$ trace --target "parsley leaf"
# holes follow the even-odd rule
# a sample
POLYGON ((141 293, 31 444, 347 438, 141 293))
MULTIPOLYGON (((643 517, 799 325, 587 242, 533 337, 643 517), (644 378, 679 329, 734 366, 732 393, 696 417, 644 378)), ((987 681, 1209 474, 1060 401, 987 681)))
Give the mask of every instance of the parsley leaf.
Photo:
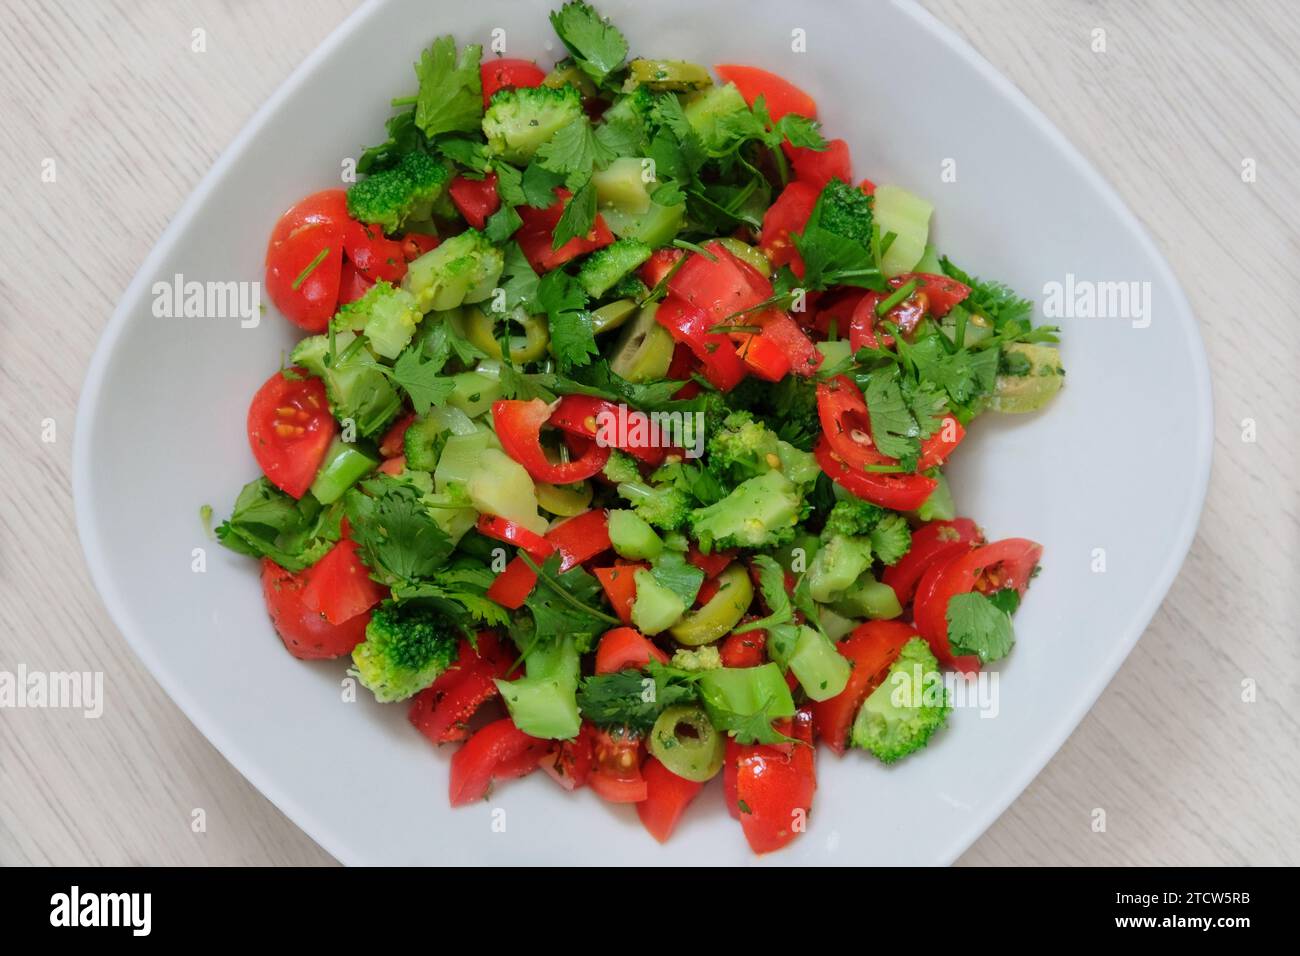
POLYGON ((599 352, 595 342, 590 313, 586 312, 586 296, 575 278, 560 270, 553 270, 539 280, 536 297, 538 304, 548 315, 552 347, 561 368, 587 365, 599 352))
POLYGON ((954 264, 945 256, 939 261, 945 275, 971 287, 971 294, 963 304, 992 320, 995 329, 1000 329, 1008 320, 1030 324, 1033 310, 1033 302, 1020 297, 1008 287, 995 281, 983 281, 966 273, 954 264))
POLYGON ((453 392, 454 384, 451 378, 441 375, 442 363, 434 361, 421 361, 421 347, 405 349, 397 358, 392 371, 392 378, 408 395, 417 414, 426 415, 431 406, 444 404, 453 392))
POLYGON ((597 580, 579 565, 561 574, 559 570, 561 559, 559 552, 552 554, 541 567, 526 554, 520 550, 520 558, 538 574, 538 585, 525 601, 525 606, 532 612, 535 636, 546 642, 562 636, 572 637, 580 652, 585 652, 597 636, 620 623, 618 619, 596 608, 603 592, 597 580))
POLYGON ((663 380, 645 383, 633 383, 623 378, 613 371, 606 360, 599 359, 583 367, 569 369, 566 375, 551 373, 535 376, 541 384, 561 395, 578 394, 600 398, 614 402, 623 402, 637 409, 646 410, 656 409, 668 403, 684 383, 679 380, 663 380))
POLYGON ((620 31, 605 20, 588 4, 579 0, 573 0, 550 14, 550 21, 557 35, 574 59, 575 64, 598 84, 623 65, 629 50, 627 40, 620 31))
POLYGON ((898 365, 889 365, 867 373, 863 391, 870 419, 871 436, 876 448, 881 454, 897 459, 904 468, 914 471, 919 457, 921 439, 928 437, 939 427, 945 407, 945 397, 932 385, 902 378, 898 365))
POLYGON ((589 119, 584 116, 579 121, 568 124, 555 133, 552 138, 538 148, 536 155, 537 163, 546 170, 566 176, 588 177, 594 168, 602 168, 610 163, 618 154, 607 144, 605 140, 597 136, 589 119))
POLYGON ((419 82, 415 113, 415 124, 430 138, 449 132, 479 132, 483 112, 480 69, 481 46, 468 44, 458 59, 455 41, 450 35, 437 38, 424 52, 415 67, 419 82))
POLYGON ((807 289, 818 290, 837 285, 851 285, 885 292, 887 286, 870 251, 861 243, 833 232, 814 224, 807 227, 802 234, 795 234, 793 238, 805 266, 805 272, 801 285, 807 289))
POLYGON ((511 238, 522 225, 522 220, 513 206, 503 204, 498 210, 490 215, 485 223, 484 234, 488 241, 496 245, 501 245, 511 238))
POLYGON ((468 633, 472 633, 471 622, 477 622, 489 626, 501 627, 509 623, 509 614, 500 606, 486 597, 486 592, 497 576, 485 564, 464 558, 459 564, 439 571, 433 579, 414 584, 404 584, 394 588, 394 597, 399 601, 413 600, 431 604, 445 615, 453 619, 468 633))
POLYGON ((583 680, 578 693, 578 706, 585 718, 600 727, 624 727, 641 734, 648 734, 662 710, 674 705, 692 703, 699 698, 691 676, 653 662, 644 670, 625 669, 614 673, 590 676, 583 680))
POLYGON ((593 230, 596 214, 596 194, 594 184, 588 181, 575 192, 566 203, 561 216, 555 228, 552 240, 552 249, 557 250, 572 239, 585 236, 593 230))
POLYGON ((768 555, 755 555, 750 563, 758 569, 759 585, 765 603, 769 611, 768 616, 735 628, 732 633, 741 633, 761 629, 765 630, 791 622, 794 616, 793 609, 785 584, 785 571, 778 562, 768 555))
POLYGON ((505 310, 510 311, 522 305, 531 305, 537 300, 539 279, 517 242, 512 242, 504 250, 504 265, 500 285, 505 295, 505 310))
POLYGON ((494 170, 497 176, 497 190, 504 206, 516 206, 529 204, 522 185, 522 173, 518 168, 499 160, 494 163, 494 170))
POLYGON ((230 518, 214 530, 221 544, 235 552, 255 557, 268 557, 289 572, 300 571, 315 563, 339 540, 342 509, 338 507, 324 507, 310 494, 296 500, 262 477, 244 486, 237 498, 230 518))
POLYGON ((360 548, 365 563, 379 579, 390 585, 414 584, 423 578, 429 578, 445 564, 454 547, 449 537, 436 522, 413 485, 394 477, 385 475, 364 481, 345 495, 344 506, 351 528, 351 536, 360 548))
POLYGON ((545 209, 553 205, 557 198, 555 192, 556 188, 565 183, 565 175, 551 171, 535 161, 526 166, 521 178, 520 185, 526 204, 534 208, 545 209))
POLYGON ((1005 657, 1013 646, 1014 638, 1010 613, 979 591, 955 595, 950 599, 946 613, 950 648, 955 655, 976 654, 982 663, 988 663, 1005 657))
POLYGON ((688 608, 692 606, 704 581, 704 572, 686 560, 681 553, 674 551, 666 551, 651 565, 651 573, 657 583, 676 594, 688 608))
POLYGON ((745 745, 762 744, 799 743, 792 738, 776 730, 773 725, 774 716, 770 713, 773 701, 769 698, 752 714, 741 714, 714 706, 709 707, 709 718, 718 729, 731 734, 737 743, 745 745))

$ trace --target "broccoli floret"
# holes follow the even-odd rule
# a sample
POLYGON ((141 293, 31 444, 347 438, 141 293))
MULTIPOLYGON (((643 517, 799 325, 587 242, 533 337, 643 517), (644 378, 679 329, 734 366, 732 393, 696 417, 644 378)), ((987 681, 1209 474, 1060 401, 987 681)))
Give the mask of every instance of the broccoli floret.
POLYGON ((732 406, 748 410, 775 431, 778 437, 803 451, 811 451, 822 434, 816 398, 816 380, 810 377, 789 374, 778 383, 770 383, 753 376, 747 378, 727 396, 732 406))
POLYGON ((617 488, 618 494, 631 503, 636 514, 652 526, 665 531, 673 531, 682 527, 690 516, 692 502, 687 493, 672 485, 652 486, 640 481, 620 483, 617 488))
POLYGON ((775 470, 780 471, 804 491, 815 481, 820 470, 813 455, 780 440, 772 430, 745 411, 735 411, 728 415, 720 427, 710 436, 707 447, 709 467, 718 475, 733 482, 740 482, 775 470))
POLYGON ((450 177, 447 167, 422 150, 416 149, 405 154, 397 166, 371 175, 351 186, 347 194, 348 214, 361 223, 381 225, 388 234, 399 230, 405 222, 429 219, 434 203, 441 194, 450 177))
POLYGON ((896 513, 890 513, 885 515, 870 533, 871 546, 878 559, 887 565, 895 564, 910 550, 911 540, 911 531, 904 517, 896 513))
POLYGON ((446 619, 430 609, 409 603, 399 604, 389 601, 375 609, 366 628, 366 639, 353 650, 354 667, 350 672, 383 703, 406 699, 433 683, 449 666, 457 654, 458 634, 446 619))
POLYGON ((608 124, 620 124, 636 126, 642 126, 652 120, 655 103, 655 92, 646 86, 642 85, 619 96, 614 102, 602 115, 602 121, 608 124))
POLYGON ((402 286, 413 295, 418 309, 423 312, 448 310, 463 304, 483 301, 491 295, 504 270, 504 255, 479 230, 468 230, 443 242, 438 247, 411 262, 402 286))
POLYGON ((819 225, 825 230, 858 242, 870 249, 873 221, 872 198, 860 189, 837 178, 832 178, 823 189, 819 199, 819 225))
POLYGON ((809 591, 814 600, 824 603, 835 601, 847 589, 851 587, 872 564, 872 550, 869 538, 838 534, 830 537, 817 551, 808 567, 809 591))
POLYGON ((363 331, 373 351, 384 358, 395 359, 410 342, 423 315, 410 292, 381 280, 374 285, 359 299, 342 307, 333 320, 335 330, 363 331))
POLYGON ((797 486, 780 471, 774 470, 743 482, 724 498, 714 504, 692 511, 690 521, 691 532, 706 553, 716 549, 741 548, 768 548, 780 546, 793 538, 796 525, 803 515, 804 502, 797 486))
POLYGON ((640 483, 642 479, 641 473, 635 459, 628 453, 615 449, 611 449, 610 455, 603 470, 603 476, 609 481, 616 484, 629 483, 640 483))
POLYGON ((370 350, 364 344, 352 345, 357 337, 353 332, 343 331, 334 335, 334 353, 330 353, 330 337, 324 334, 305 338, 296 346, 291 356, 292 363, 307 370, 312 375, 322 379, 333 415, 341 422, 351 419, 358 434, 364 437, 371 437, 381 432, 401 409, 402 399, 370 350))
POLYGON ((562 128, 584 119, 580 92, 572 85, 560 87, 530 87, 503 89, 494 94, 482 121, 482 127, 490 152, 512 163, 525 164, 531 160, 540 146, 548 141, 562 128))
POLYGON ((683 670, 694 672, 717 669, 723 667, 719 649, 715 645, 707 645, 692 649, 680 648, 676 650, 670 662, 671 666, 683 670))
POLYGON ((634 273, 623 277, 612 289, 612 295, 616 298, 631 298, 639 301, 647 296, 650 290, 644 282, 634 273))
POLYGON ((836 502, 827 517, 821 536, 825 541, 836 535, 856 536, 869 534, 886 513, 883 508, 858 498, 847 498, 836 502))
POLYGON ((591 299, 599 299, 612 287, 647 260, 653 252, 648 244, 633 238, 623 238, 590 254, 580 266, 577 277, 584 290, 591 299))
POLYGON ((860 709, 852 729, 852 743, 871 752, 884 763, 891 763, 925 746, 933 734, 945 724, 951 706, 938 662, 924 639, 914 637, 902 649, 883 682, 868 697, 860 709))

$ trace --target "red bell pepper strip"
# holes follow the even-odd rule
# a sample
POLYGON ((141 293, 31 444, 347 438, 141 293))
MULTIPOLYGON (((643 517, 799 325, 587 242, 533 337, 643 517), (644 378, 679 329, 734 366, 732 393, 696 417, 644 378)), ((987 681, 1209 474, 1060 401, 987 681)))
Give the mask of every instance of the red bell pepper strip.
POLYGON ((431 685, 413 699, 408 715, 408 720, 435 745, 469 738, 468 722, 483 703, 499 694, 494 680, 506 677, 513 663, 514 656, 492 632, 482 632, 476 637, 477 649, 467 640, 461 640, 458 660, 431 685))
POLYGON ((485 536, 502 542, 512 544, 527 551, 537 561, 545 560, 556 548, 542 536, 514 522, 496 515, 480 514, 477 524, 477 530, 485 536))
POLYGON ((734 388, 746 375, 745 365, 736 352, 731 340, 726 335, 709 332, 714 323, 705 312, 674 296, 669 296, 660 303, 655 315, 656 320, 669 331, 675 341, 687 345, 701 363, 705 378, 721 391, 726 392, 734 388))
POLYGON ((938 484, 937 480, 924 475, 881 473, 871 473, 853 470, 837 453, 823 436, 814 449, 814 454, 818 463, 831 479, 860 498, 893 510, 906 511, 915 510, 928 498, 938 484))
POLYGON ((649 465, 656 466, 662 461, 665 453, 658 430, 646 413, 594 397, 581 395, 569 395, 561 398, 550 418, 549 424, 571 434, 596 439, 604 430, 608 439, 604 444, 623 450, 649 465))
MULTIPOLYGON (((564 572, 592 558, 611 547, 607 514, 603 509, 595 509, 567 520, 549 531, 542 542, 551 550, 545 552, 538 546, 537 554, 529 554, 537 565, 557 549, 561 555, 560 571, 564 572)), ((521 557, 515 557, 487 589, 486 596, 504 607, 515 609, 521 606, 536 584, 536 574, 521 557)))
POLYGON ((592 569, 601 585, 616 615, 623 624, 631 625, 631 611, 636 595, 635 574, 637 570, 649 568, 646 564, 620 564, 610 567, 592 569))
POLYGON ((516 400, 499 400, 492 405, 492 414, 498 437, 506 454, 524 467, 535 480, 556 484, 569 484, 589 478, 602 470, 609 457, 610 449, 593 443, 578 460, 565 463, 551 463, 540 443, 541 428, 551 416, 550 406, 539 398, 528 401, 516 400))

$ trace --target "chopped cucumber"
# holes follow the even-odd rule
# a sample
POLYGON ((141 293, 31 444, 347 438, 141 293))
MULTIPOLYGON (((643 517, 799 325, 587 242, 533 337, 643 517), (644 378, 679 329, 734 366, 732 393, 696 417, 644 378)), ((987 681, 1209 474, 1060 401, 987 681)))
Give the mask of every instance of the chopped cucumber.
POLYGON ((683 110, 687 120, 703 142, 706 149, 716 149, 722 147, 725 137, 719 126, 719 118, 749 109, 738 88, 732 82, 721 86, 714 86, 690 96, 684 101, 683 110))
POLYGON ((794 702, 784 676, 777 664, 771 662, 757 667, 743 668, 716 668, 700 673, 699 685, 704 706, 715 724, 725 722, 720 718, 733 714, 747 716, 766 711, 773 718, 793 716, 795 712, 794 702))
POLYGON ((636 560, 657 558, 664 550, 664 542, 647 522, 631 510, 616 509, 608 511, 608 532, 613 549, 622 557, 636 560))
POLYGON ((649 170, 648 161, 640 157, 623 157, 613 160, 605 169, 594 172, 591 181, 596 191, 597 200, 602 209, 612 208, 630 216, 641 216, 649 212, 652 203, 647 185, 655 180, 646 178, 649 170))
POLYGON ((632 623, 643 633, 649 635, 660 633, 678 622, 686 610, 686 605, 678 594, 660 583, 649 570, 641 569, 635 573, 636 595, 631 612, 632 623))
POLYGON ((885 185, 877 188, 874 201, 874 219, 882 238, 892 232, 896 236, 882 257, 881 268, 885 276, 892 277, 914 270, 924 253, 927 245, 930 218, 933 211, 932 204, 897 186, 885 185))
POLYGON ((955 506, 948 481, 942 472, 936 469, 934 475, 938 483, 930 495, 917 509, 915 513, 917 518, 922 521, 951 521, 955 516, 955 506))
POLYGON ((898 617, 903 612, 896 594, 890 586, 878 581, 868 572, 863 575, 848 591, 830 604, 832 610, 845 617, 879 619, 890 619, 898 617))
POLYGON ((378 465, 377 459, 362 452, 353 444, 336 437, 327 451, 310 488, 311 493, 323 504, 330 504, 337 500, 358 480, 378 465))
POLYGON ((685 202, 670 206, 664 206, 653 202, 646 213, 638 215, 625 213, 616 208, 609 208, 601 213, 611 231, 619 237, 637 239, 654 248, 667 245, 674 239, 681 228, 685 217, 685 202))
POLYGON ((463 411, 469 417, 474 418, 488 411, 493 403, 502 397, 503 392, 499 377, 481 369, 458 373, 452 376, 453 391, 447 400, 448 404, 463 411))

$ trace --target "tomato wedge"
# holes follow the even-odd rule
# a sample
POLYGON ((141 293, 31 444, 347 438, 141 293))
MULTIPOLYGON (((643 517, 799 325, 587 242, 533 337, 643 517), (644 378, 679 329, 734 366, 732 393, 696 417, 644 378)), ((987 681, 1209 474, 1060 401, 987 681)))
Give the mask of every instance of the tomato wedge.
POLYGON ((452 807, 469 804, 485 797, 493 781, 524 776, 537 768, 539 759, 550 749, 550 742, 529 736, 518 729, 508 717, 483 726, 456 751, 451 760, 449 795, 452 807))
POLYGON ((1042 554, 1042 546, 1028 539, 1012 538, 984 545, 947 560, 933 562, 922 575, 914 598, 914 619, 918 630, 926 639, 940 662, 966 672, 979 670, 979 658, 972 655, 954 656, 949 647, 947 613, 949 600, 955 595, 978 590, 982 593, 991 593, 1004 588, 1013 588, 1022 596, 1042 554))
POLYGON ((539 399, 527 400, 499 400, 492 405, 493 421, 505 452, 524 467, 535 480, 556 484, 569 484, 591 477, 603 469, 611 450, 593 442, 580 459, 566 463, 551 463, 540 443, 541 430, 552 414, 547 403, 539 399))
POLYGON ((637 570, 648 569, 648 564, 620 564, 610 567, 593 569, 594 574, 600 583, 615 613, 624 625, 631 625, 631 611, 636 595, 635 574, 637 570))
POLYGON ((362 298, 369 289, 373 286, 374 282, 362 275, 351 261, 345 260, 342 265, 337 304, 340 307, 362 298))
POLYGON ((761 95, 772 120, 777 121, 789 113, 816 119, 817 111, 815 101, 806 93, 782 77, 763 69, 745 65, 721 64, 715 66, 715 70, 723 81, 735 84, 747 104, 751 107, 761 95))
POLYGON ((814 454, 819 465, 832 480, 860 498, 893 510, 906 511, 915 510, 927 499, 937 485, 937 480, 924 475, 861 472, 851 469, 823 437, 814 448, 814 454))
POLYGON ((647 783, 641 772, 643 744, 638 736, 622 728, 614 728, 609 730, 595 729, 593 741, 594 767, 588 781, 589 786, 606 801, 617 803, 637 803, 648 798, 647 783))
POLYGON ((480 64, 480 73, 483 102, 485 108, 489 105, 493 95, 500 89, 532 87, 542 86, 546 73, 532 61, 518 58, 500 58, 480 64))
POLYGON ((730 320, 736 324, 743 324, 745 319, 734 317, 735 313, 751 308, 763 300, 762 294, 752 286, 740 263, 721 243, 714 242, 705 247, 712 258, 697 252, 690 254, 668 282, 668 292, 704 312, 715 324, 730 320))
POLYGON ((415 696, 408 713, 408 720, 434 744, 464 740, 470 736, 468 723, 483 703, 498 695, 495 679, 506 677, 514 663, 514 654, 491 632, 482 632, 476 636, 477 650, 468 640, 462 639, 457 661, 430 686, 415 696))
POLYGON ((598 644, 595 661, 595 673, 606 674, 629 668, 643 668, 651 659, 661 664, 667 664, 670 657, 638 631, 630 627, 622 627, 605 632, 598 644))
MULTIPOLYGON (((583 513, 567 520, 549 531, 543 540, 544 550, 538 544, 536 553, 529 554, 538 564, 556 550, 561 552, 560 572, 566 571, 592 558, 611 547, 608 531, 608 517, 604 509, 594 509, 583 513)), ((488 598, 505 607, 515 609, 522 605, 536 583, 536 574, 521 557, 515 557, 485 592, 488 598)))
POLYGON ((908 273, 896 277, 889 282, 895 289, 911 280, 917 280, 920 284, 917 293, 925 296, 927 313, 940 317, 946 316, 954 306, 965 300, 971 293, 970 287, 948 276, 929 273, 908 273))
POLYGON ((727 392, 734 388, 746 376, 746 368, 728 336, 709 331, 715 324, 704 311, 671 294, 661 302, 655 313, 656 321, 670 332, 675 341, 687 345, 701 363, 704 377, 720 391, 727 392))
POLYGON ((838 652, 853 664, 846 688, 837 696, 811 705, 815 734, 839 755, 847 749, 851 726, 863 701, 879 684, 905 644, 918 635, 913 628, 900 622, 882 620, 863 623, 837 645, 838 652))
POLYGON ((307 196, 284 213, 273 228, 265 257, 266 289, 276 307, 290 321, 311 333, 324 332, 335 311, 339 296, 343 258, 344 231, 353 223, 347 214, 346 191, 332 188, 307 196))
POLYGON ((777 729, 800 742, 785 748, 766 745, 740 745, 728 739, 725 764, 731 768, 732 787, 724 780, 724 791, 730 791, 728 803, 741 823, 747 842, 756 853, 770 852, 784 847, 805 829, 816 785, 811 711, 804 707, 791 719, 777 723, 777 729))
POLYGON ((264 597, 273 626, 288 652, 296 658, 307 660, 336 658, 348 654, 365 639, 365 630, 370 618, 369 612, 356 615, 338 625, 330 624, 319 612, 308 609, 303 602, 302 594, 307 582, 307 572, 293 574, 267 558, 262 558, 261 579, 264 597))
POLYGON ((833 179, 837 178, 847 183, 852 181, 851 160, 848 144, 842 139, 830 139, 825 150, 816 150, 804 147, 792 147, 787 140, 782 146, 793 167, 796 180, 811 185, 820 191, 833 179))
POLYGON ((562 215, 565 203, 572 196, 567 189, 556 188, 557 201, 549 207, 541 210, 528 206, 516 207, 522 223, 514 237, 534 270, 541 274, 563 265, 578 256, 606 246, 613 242, 613 235, 602 216, 597 214, 591 232, 569 240, 557 249, 553 248, 553 233, 562 215))
POLYGON ((349 220, 343 227, 342 242, 347 258, 364 278, 373 282, 381 280, 393 283, 399 282, 406 274, 407 264, 402 241, 386 238, 381 225, 365 225, 349 220))
POLYGON ((662 248, 654 251, 646 262, 639 268, 638 273, 643 282, 652 289, 659 285, 685 255, 684 250, 675 248, 662 248))
POLYGON ((636 804, 637 815, 647 830, 660 843, 666 842, 677 825, 686 808, 703 787, 703 783, 686 780, 670 771, 654 757, 649 757, 641 770, 646 782, 647 794, 646 799, 636 804))
POLYGON ((982 542, 982 534, 975 522, 967 518, 957 518, 952 521, 934 521, 926 523, 913 531, 909 551, 894 565, 885 567, 881 580, 893 589, 901 605, 906 606, 913 596, 920 578, 928 567, 937 561, 948 559, 964 553, 982 542))
POLYGON ((389 590, 370 578, 370 570, 359 557, 357 543, 346 537, 338 542, 314 565, 306 572, 307 581, 302 593, 302 600, 305 607, 322 615, 329 624, 339 625, 371 609, 387 596, 389 590))
POLYGON ((596 731, 592 725, 584 722, 577 737, 572 740, 554 742, 550 752, 540 759, 539 766, 564 789, 572 791, 586 784, 594 764, 594 742, 596 731))
POLYGON ((754 630, 730 635, 723 642, 719 653, 724 667, 733 668, 757 667, 766 662, 766 632, 761 630, 754 630))
POLYGON ((655 466, 661 462, 665 453, 658 430, 648 415, 641 411, 590 396, 570 395, 561 398, 549 420, 549 424, 571 434, 596 440, 604 431, 605 445, 623 450, 649 465, 655 466))
POLYGON ((787 185, 764 215, 761 231, 760 248, 775 267, 790 265, 796 275, 803 276, 803 263, 792 238, 792 234, 802 233, 815 207, 820 191, 810 184, 796 180, 787 185))
POLYGON ((293 369, 293 379, 278 371, 259 388, 250 406, 247 418, 247 434, 254 458, 271 483, 295 498, 301 498, 310 486, 337 430, 337 426, 328 406, 324 385, 318 378, 308 378, 303 370, 293 369))
POLYGON ((488 173, 482 180, 476 180, 463 176, 458 176, 453 179, 448 188, 449 195, 456 208, 471 226, 480 230, 484 228, 487 218, 499 210, 501 202, 497 187, 497 177, 495 173, 488 173))

